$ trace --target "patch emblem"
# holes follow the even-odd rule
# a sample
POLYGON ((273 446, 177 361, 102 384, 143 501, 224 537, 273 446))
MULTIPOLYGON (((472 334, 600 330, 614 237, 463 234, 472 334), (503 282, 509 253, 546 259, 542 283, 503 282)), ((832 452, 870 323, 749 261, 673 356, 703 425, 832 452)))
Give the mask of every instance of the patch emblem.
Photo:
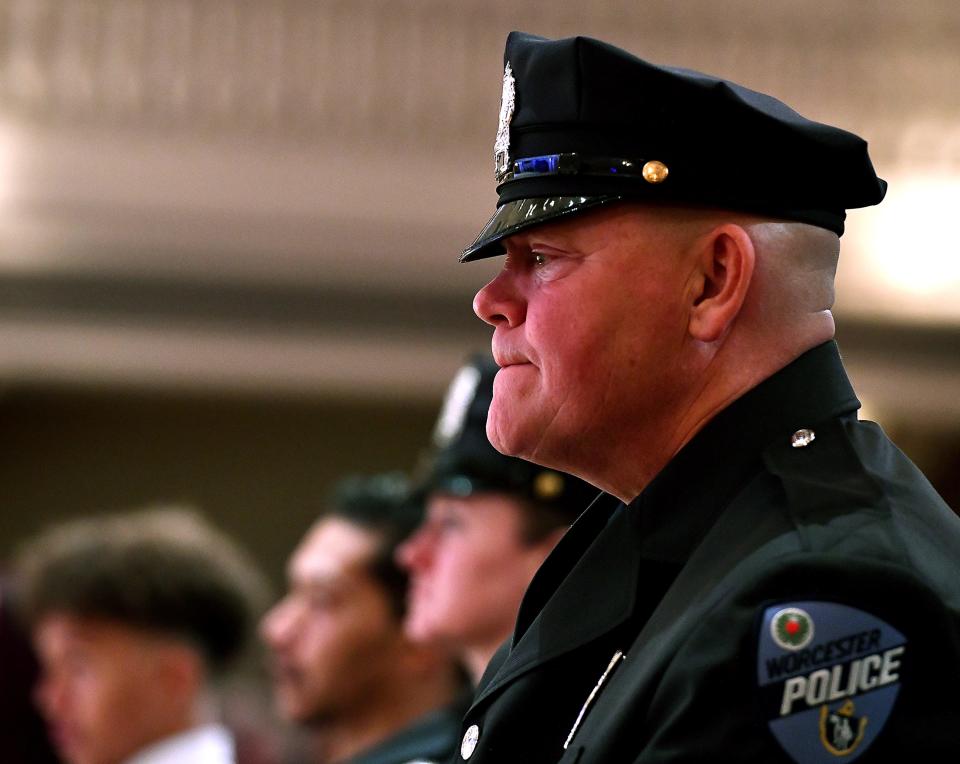
POLYGON ((436 423, 433 435, 433 441, 436 447, 444 448, 457 438, 463 430, 469 409, 475 397, 481 377, 480 371, 473 366, 468 365, 461 368, 448 388, 441 411, 436 423))
POLYGON ((806 646, 812 641, 814 634, 814 624, 808 613, 798 608, 792 607, 782 609, 774 615, 771 621, 771 635, 776 644, 786 650, 799 650, 806 646))
POLYGON ((805 601, 770 607, 764 612, 758 647, 757 678, 760 706, 770 731, 790 757, 799 764, 819 764, 838 760, 853 761, 866 751, 883 728, 895 704, 907 661, 907 641, 902 633, 870 613, 835 602, 805 601))
POLYGON ((509 129, 515 110, 515 80, 511 65, 507 63, 504 71, 498 129, 494 145, 495 175, 497 183, 503 182, 509 174, 511 167, 510 150, 510 133, 509 129))
POLYGON ((864 736, 867 719, 863 716, 855 717, 855 707, 853 702, 848 700, 836 711, 831 712, 826 705, 822 706, 820 712, 820 736, 822 744, 831 753, 837 756, 845 756, 853 751, 858 747, 864 736))

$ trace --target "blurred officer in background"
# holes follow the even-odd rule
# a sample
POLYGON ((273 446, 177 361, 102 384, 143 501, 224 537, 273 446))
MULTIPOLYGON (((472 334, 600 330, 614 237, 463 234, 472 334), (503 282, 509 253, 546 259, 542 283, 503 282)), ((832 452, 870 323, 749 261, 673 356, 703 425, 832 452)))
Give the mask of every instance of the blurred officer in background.
POLYGON ((43 721, 32 699, 39 668, 29 637, 16 615, 16 607, 13 600, 16 595, 15 584, 6 576, 0 573, 0 670, 2 677, 0 684, 0 760, 6 764, 57 764, 58 760, 46 733, 43 721))
POLYGON ((260 633, 272 652, 275 686, 275 702, 281 717, 308 727, 316 739, 318 760, 325 763, 396 764, 445 760, 456 747, 461 707, 450 708, 461 691, 462 677, 451 657, 433 648, 414 644, 402 632, 408 578, 393 560, 396 547, 417 525, 422 517, 422 506, 409 498, 407 481, 395 473, 366 478, 348 478, 338 485, 326 511, 292 554, 288 567, 289 592, 262 620, 260 633))
POLYGON ((960 521, 876 424, 862 421, 834 341, 833 283, 846 209, 880 203, 887 185, 875 175, 862 138, 806 119, 771 97, 701 73, 648 63, 606 43, 582 37, 554 41, 513 32, 506 42, 499 130, 495 144, 499 207, 462 260, 507 254, 506 266, 475 297, 475 312, 493 327, 493 354, 499 365, 486 431, 498 450, 579 475, 608 492, 583 514, 537 573, 524 598, 509 649, 494 657, 464 722, 460 758, 474 762, 566 762, 570 764, 688 762, 956 761, 960 752, 960 703, 952 691, 960 682, 960 521))
POLYGON ((35 694, 61 757, 70 764, 230 764, 235 761, 231 734, 213 718, 213 684, 242 652, 265 600, 265 585, 247 557, 235 545, 192 512, 169 509, 82 520, 56 527, 27 544, 18 560, 17 575, 22 587, 22 609, 31 627, 43 674, 35 694))
POLYGON ((405 631, 412 639, 439 644, 459 655, 476 684, 497 648, 509 637, 514 625, 520 600, 535 571, 578 515, 600 492, 579 479, 498 453, 488 442, 485 427, 497 368, 491 357, 477 357, 462 368, 451 384, 434 432, 434 443, 419 490, 427 496, 427 515, 422 526, 398 551, 399 562, 410 571, 411 585, 405 631))

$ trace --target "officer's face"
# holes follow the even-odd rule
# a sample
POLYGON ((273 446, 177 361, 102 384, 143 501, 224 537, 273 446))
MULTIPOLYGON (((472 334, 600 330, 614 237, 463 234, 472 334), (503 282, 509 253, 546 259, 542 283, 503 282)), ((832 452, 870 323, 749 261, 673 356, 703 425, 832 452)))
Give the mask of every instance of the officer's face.
POLYGON ((272 652, 275 700, 280 715, 301 723, 321 722, 353 716, 380 693, 394 691, 401 659, 407 644, 400 624, 381 585, 368 570, 379 543, 377 535, 340 518, 332 517, 319 522, 299 546, 288 565, 289 593, 263 618, 261 633, 272 652))
POLYGON ((497 450, 580 475, 599 485, 609 446, 627 432, 642 432, 667 423, 682 373, 678 357, 686 336, 687 317, 682 296, 690 292, 692 268, 687 253, 690 236, 682 221, 670 219, 667 211, 624 205, 531 229, 506 240, 507 257, 502 271, 476 295, 473 307, 478 316, 494 327, 492 352, 499 366, 487 424, 487 435, 497 450))
POLYGON ((415 640, 441 643, 456 650, 495 648, 511 633, 522 595, 532 576, 556 541, 554 537, 528 544, 523 538, 523 509, 512 496, 496 493, 482 493, 467 497, 436 494, 430 498, 424 523, 398 550, 398 559, 411 573, 408 611, 405 624, 408 635, 415 640))
POLYGON ((51 738, 61 757, 70 764, 115 764, 126 759, 139 749, 169 734, 190 708, 195 698, 184 697, 181 680, 184 657, 191 649, 166 637, 153 635, 120 623, 55 612, 41 619, 33 632, 42 670, 41 680, 36 691, 37 701, 49 727, 51 738))

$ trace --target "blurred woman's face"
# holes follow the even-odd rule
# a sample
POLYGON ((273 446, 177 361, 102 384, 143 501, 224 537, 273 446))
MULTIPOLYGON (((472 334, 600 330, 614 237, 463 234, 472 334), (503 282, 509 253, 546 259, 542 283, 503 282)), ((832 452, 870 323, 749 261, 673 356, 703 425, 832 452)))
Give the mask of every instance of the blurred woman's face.
POLYGON ((555 542, 555 538, 529 544, 522 536, 524 506, 507 494, 483 493, 465 497, 437 494, 429 499, 425 523, 398 549, 398 560, 410 573, 408 609, 404 626, 409 637, 418 641, 435 642, 458 651, 496 647, 511 634, 521 598, 531 578, 555 542))

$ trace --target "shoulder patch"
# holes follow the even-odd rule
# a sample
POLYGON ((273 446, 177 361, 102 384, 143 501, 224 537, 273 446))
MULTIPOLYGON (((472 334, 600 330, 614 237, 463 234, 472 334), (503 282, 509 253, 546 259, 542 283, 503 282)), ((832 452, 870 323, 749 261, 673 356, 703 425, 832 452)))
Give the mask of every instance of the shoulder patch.
POLYGON ((898 630, 868 612, 830 601, 799 601, 770 606, 763 612, 757 650, 757 685, 761 711, 770 731, 788 755, 799 764, 818 764, 822 762, 853 761, 869 748, 887 722, 898 695, 908 655, 907 640, 898 630))

